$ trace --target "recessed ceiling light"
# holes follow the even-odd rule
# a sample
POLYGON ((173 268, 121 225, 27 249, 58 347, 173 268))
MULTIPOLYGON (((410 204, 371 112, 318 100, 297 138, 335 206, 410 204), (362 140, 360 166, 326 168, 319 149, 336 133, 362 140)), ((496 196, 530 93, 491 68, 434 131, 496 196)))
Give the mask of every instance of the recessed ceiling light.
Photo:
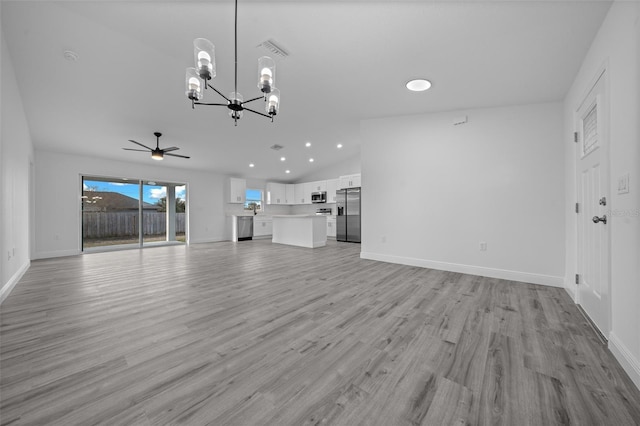
POLYGON ((406 86, 408 90, 416 92, 428 90, 431 86, 431 82, 427 80, 423 79, 414 79, 406 83, 406 86))
POLYGON ((280 160, 281 161, 283 162, 287 159, 285 157, 281 157, 280 160))
POLYGON ((309 162, 314 162, 314 159, 313 158, 309 158, 309 162))
POLYGON ((250 163, 249 166, 251 168, 253 168, 255 166, 254 163, 250 163))
POLYGON ((311 145, 311 142, 306 142, 305 146, 308 147, 312 146, 311 145))
POLYGON ((285 173, 289 174, 290 172, 290 170, 286 170, 285 173))
POLYGON ((337 148, 339 149, 343 147, 343 145, 339 143, 338 145, 337 143, 337 148))

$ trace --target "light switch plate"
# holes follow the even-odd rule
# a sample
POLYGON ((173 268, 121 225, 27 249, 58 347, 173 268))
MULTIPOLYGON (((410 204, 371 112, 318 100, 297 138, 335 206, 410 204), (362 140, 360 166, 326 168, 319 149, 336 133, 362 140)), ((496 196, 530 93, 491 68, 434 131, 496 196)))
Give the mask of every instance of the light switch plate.
POLYGON ((629 193, 629 187, 630 177, 629 173, 627 173, 623 175, 618 177, 617 193, 622 194, 629 193))

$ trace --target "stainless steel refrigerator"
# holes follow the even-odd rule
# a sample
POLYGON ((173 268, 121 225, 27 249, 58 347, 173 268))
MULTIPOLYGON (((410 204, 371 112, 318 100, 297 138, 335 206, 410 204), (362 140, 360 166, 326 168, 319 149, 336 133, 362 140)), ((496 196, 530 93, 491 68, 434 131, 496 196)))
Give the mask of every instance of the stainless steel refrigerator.
POLYGON ((360 214, 361 208, 361 188, 348 188, 338 190, 336 194, 337 195, 336 204, 337 209, 336 226, 336 240, 339 241, 361 243, 361 218, 360 214))

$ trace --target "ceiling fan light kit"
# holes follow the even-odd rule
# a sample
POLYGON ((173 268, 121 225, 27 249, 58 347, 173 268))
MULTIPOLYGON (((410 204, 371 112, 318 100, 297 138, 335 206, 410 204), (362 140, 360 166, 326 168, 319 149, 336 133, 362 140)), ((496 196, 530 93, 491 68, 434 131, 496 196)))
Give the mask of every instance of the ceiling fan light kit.
POLYGON ((163 134, 159 132, 153 132, 157 139, 156 148, 152 148, 133 140, 129 140, 129 141, 146 149, 141 149, 123 148, 123 150, 143 152, 151 152, 151 158, 158 161, 163 160, 165 155, 188 159, 191 157, 187 156, 170 153, 170 151, 175 151, 180 149, 177 147, 170 147, 162 149, 159 146, 159 138, 163 134))
POLYGON ((234 26, 235 60, 235 70, 234 91, 227 97, 209 83, 216 76, 215 55, 215 47, 209 40, 202 38, 194 39, 194 51, 195 67, 186 68, 185 82, 187 99, 191 100, 193 110, 196 105, 219 106, 228 107, 230 116, 233 120, 237 127, 237 121, 242 118, 245 110, 249 112, 269 118, 273 121, 274 116, 278 115, 280 104, 280 92, 275 86, 275 77, 276 65, 274 60, 268 56, 264 56, 258 59, 258 87, 263 95, 245 101, 237 89, 238 60, 237 47, 237 31, 238 1, 235 0, 235 22, 234 26), (204 96, 204 92, 208 87, 224 99, 227 103, 210 103, 200 102, 204 96), (262 98, 265 102, 265 110, 266 114, 247 107, 244 105, 262 98))

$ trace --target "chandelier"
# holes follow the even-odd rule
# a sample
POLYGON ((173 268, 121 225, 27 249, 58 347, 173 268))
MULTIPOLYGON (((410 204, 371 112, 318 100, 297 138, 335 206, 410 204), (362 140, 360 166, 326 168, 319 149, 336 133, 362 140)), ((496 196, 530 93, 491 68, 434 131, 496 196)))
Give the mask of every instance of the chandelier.
POLYGON ((238 70, 237 37, 237 29, 238 1, 235 0, 235 22, 234 26, 235 34, 235 76, 234 91, 227 97, 208 82, 216 76, 214 46, 209 40, 202 38, 194 39, 194 51, 195 67, 186 68, 186 95, 191 101, 193 110, 196 105, 223 106, 229 108, 229 114, 233 119, 236 127, 239 119, 243 117, 244 110, 268 118, 273 122, 274 116, 278 114, 280 102, 280 92, 275 86, 275 62, 272 58, 265 56, 258 59, 258 87, 263 95, 244 101, 242 95, 237 91, 238 70), (226 103, 211 103, 199 102, 203 97, 203 87, 212 89, 226 101, 226 103), (246 104, 263 98, 265 102, 265 113, 246 107, 246 104))

